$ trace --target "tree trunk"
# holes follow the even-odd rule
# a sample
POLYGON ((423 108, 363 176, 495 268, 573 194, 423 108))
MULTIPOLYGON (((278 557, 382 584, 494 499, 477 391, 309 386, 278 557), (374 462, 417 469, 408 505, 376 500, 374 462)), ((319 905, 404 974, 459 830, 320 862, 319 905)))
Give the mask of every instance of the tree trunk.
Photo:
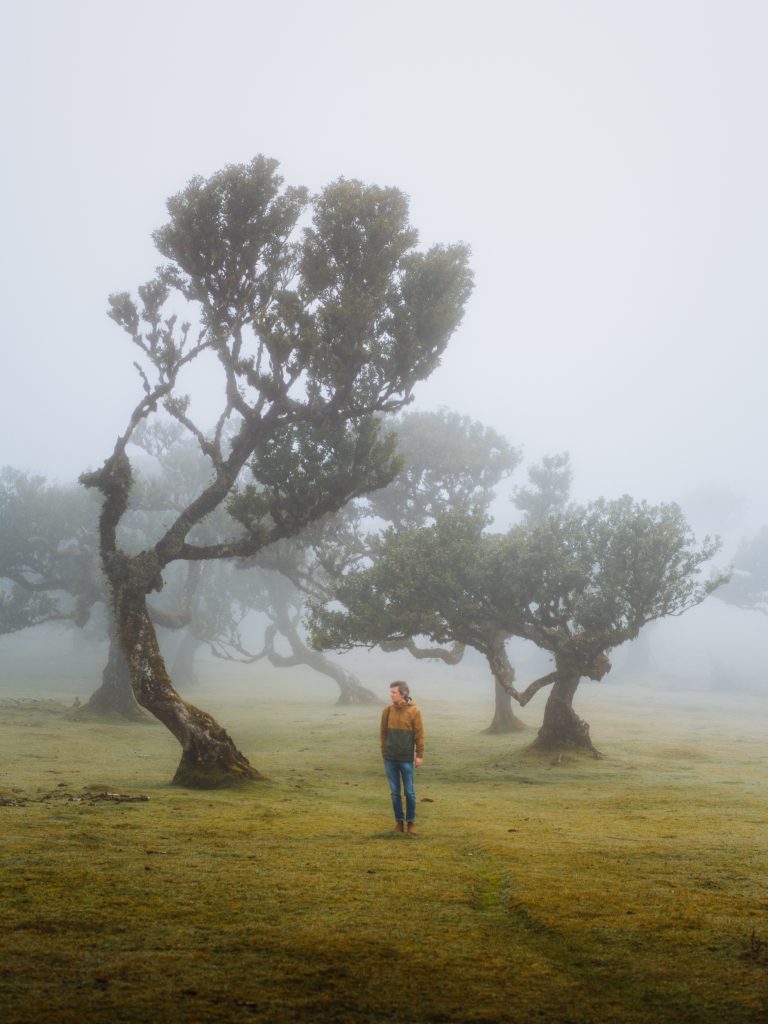
POLYGON ((269 662, 276 667, 290 667, 302 664, 306 665, 315 671, 334 680, 338 686, 340 692, 336 706, 365 705, 381 703, 380 699, 370 690, 363 686, 356 677, 326 657, 320 652, 314 651, 306 646, 292 624, 281 621, 280 631, 290 644, 292 656, 284 657, 272 649, 268 654, 269 662))
POLYGON ((195 656, 200 647, 203 646, 203 641, 199 640, 190 629, 186 629, 183 634, 176 653, 171 670, 171 675, 183 689, 199 687, 200 681, 195 670, 195 656))
POLYGON ((112 716, 116 715, 131 721, 148 721, 142 709, 136 701, 127 664, 118 640, 115 625, 111 624, 110 629, 108 659, 103 671, 101 685, 91 696, 87 703, 77 711, 73 717, 78 720, 91 716, 112 716))
POLYGON ((572 707, 573 699, 581 677, 574 674, 563 674, 555 682, 546 703, 543 723, 531 748, 544 751, 560 751, 570 749, 586 750, 595 757, 601 757, 600 752, 593 746, 589 733, 589 725, 577 716, 572 707))
POLYGON ((336 681, 340 690, 340 694, 336 704, 340 706, 377 704, 382 702, 372 691, 362 685, 356 677, 330 662, 327 662, 335 672, 332 676, 336 681))
POLYGON ((524 730, 527 725, 512 712, 511 697, 515 676, 514 669, 507 658, 504 636, 499 635, 488 647, 485 652, 495 683, 495 715, 490 725, 484 732, 488 734, 497 734, 524 730))
POLYGON ((283 668, 305 665, 335 681, 341 691, 336 706, 381 703, 380 699, 371 691, 363 686, 356 677, 329 659, 322 653, 309 648, 304 642, 298 631, 296 622, 297 616, 291 614, 287 589, 293 586, 288 578, 277 572, 273 572, 270 590, 272 597, 272 613, 274 628, 288 641, 292 654, 286 657, 280 654, 274 649, 274 632, 267 646, 267 657, 273 666, 283 668))
POLYGON ((487 734, 499 734, 520 731, 526 728, 525 724, 515 715, 512 709, 512 697, 496 680, 495 685, 495 710, 493 719, 489 727, 483 731, 487 734))
POLYGON ((181 744, 183 754, 172 783, 192 788, 219 788, 239 781, 254 780, 262 777, 236 747, 224 729, 207 713, 184 701, 173 687, 160 651, 155 631, 147 610, 144 595, 119 584, 113 587, 116 617, 121 646, 126 658, 135 695, 138 702, 166 726, 181 744))

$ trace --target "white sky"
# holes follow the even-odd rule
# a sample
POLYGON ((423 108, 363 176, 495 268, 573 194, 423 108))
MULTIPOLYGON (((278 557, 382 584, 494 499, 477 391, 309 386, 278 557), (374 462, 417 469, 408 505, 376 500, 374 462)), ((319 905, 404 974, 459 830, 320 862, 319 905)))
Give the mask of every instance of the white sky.
POLYGON ((765 109, 768 92, 768 5, 761 2, 689 0, 498 0, 299 0, 278 4, 264 0, 4 0, 0 51, 2 221, 0 461, 66 481, 106 457, 139 392, 129 340, 105 315, 108 292, 136 289, 160 262, 149 233, 165 221, 164 200, 192 177, 262 153, 280 160, 287 182, 318 188, 340 175, 400 187, 412 197, 412 218, 425 243, 468 241, 478 287, 439 372, 417 393, 420 407, 449 406, 497 427, 534 459, 546 451, 571 450, 579 498, 620 494, 687 501, 700 529, 751 528, 768 519, 768 489, 761 451, 766 442, 768 173, 765 109), (730 491, 746 504, 741 521, 726 523, 730 491), (720 512, 701 504, 702 491, 720 492, 720 512))

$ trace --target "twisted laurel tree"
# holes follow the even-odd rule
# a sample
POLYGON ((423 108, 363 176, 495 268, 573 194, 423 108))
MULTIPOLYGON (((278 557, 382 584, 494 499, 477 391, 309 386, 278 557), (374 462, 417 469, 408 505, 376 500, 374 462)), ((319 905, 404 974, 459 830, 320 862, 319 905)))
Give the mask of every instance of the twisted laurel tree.
POLYGON ((176 783, 207 787, 259 776, 223 728, 209 715, 184 701, 172 686, 147 609, 147 595, 163 586, 163 571, 171 562, 249 557, 393 478, 400 466, 394 436, 382 433, 381 417, 408 404, 415 384, 433 372, 451 335, 460 322, 473 284, 465 245, 416 250, 417 232, 408 223, 408 202, 401 192, 340 178, 314 197, 302 188, 284 186, 275 161, 259 156, 247 165, 230 166, 206 180, 197 177, 168 202, 169 221, 153 238, 166 263, 133 300, 126 292, 110 297, 110 314, 135 344, 143 393, 103 467, 80 478, 103 495, 99 526, 101 560, 136 698, 170 730, 183 747, 176 783), (129 505, 133 477, 128 444, 138 426, 154 416, 177 421, 194 440, 210 465, 210 478, 144 550, 129 552, 120 543, 120 523, 129 505), (220 385, 221 406, 213 428, 206 433, 195 420, 192 400, 182 389, 189 366, 202 363, 211 368, 206 390, 220 385), (196 528, 222 504, 228 513, 229 533, 214 542, 196 535, 196 528), (174 309, 183 303, 192 311, 189 319, 180 323, 174 309))

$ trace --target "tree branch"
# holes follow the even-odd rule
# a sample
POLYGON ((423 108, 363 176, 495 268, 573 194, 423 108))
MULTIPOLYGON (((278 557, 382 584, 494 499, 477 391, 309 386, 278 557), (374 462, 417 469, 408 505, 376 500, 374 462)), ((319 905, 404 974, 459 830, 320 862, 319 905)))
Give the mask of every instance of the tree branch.
POLYGON ((446 664, 453 665, 460 663, 465 652, 465 644, 456 641, 449 649, 441 648, 419 648, 412 639, 382 641, 379 645, 384 652, 392 652, 405 649, 416 659, 426 659, 439 660, 446 664))
POLYGON ((526 689, 521 692, 511 693, 521 706, 525 706, 539 690, 553 683, 558 679, 559 675, 558 671, 553 671, 531 683, 526 689))

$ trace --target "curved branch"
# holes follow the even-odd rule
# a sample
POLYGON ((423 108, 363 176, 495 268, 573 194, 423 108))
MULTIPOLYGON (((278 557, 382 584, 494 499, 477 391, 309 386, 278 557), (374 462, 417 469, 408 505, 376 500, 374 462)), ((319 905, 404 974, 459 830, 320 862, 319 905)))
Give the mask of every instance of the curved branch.
POLYGON ((183 426, 195 439, 201 451, 209 458, 217 471, 221 469, 223 464, 223 459, 218 436, 212 441, 207 439, 202 430, 179 408, 172 402, 165 402, 164 407, 167 413, 183 426))
POLYGON ((75 622, 77 618, 72 614, 58 613, 52 613, 20 623, 8 622, 0 622, 0 635, 8 635, 51 622, 75 622))
POLYGON ((213 656, 221 660, 236 662, 243 664, 252 664, 268 656, 267 644, 260 653, 254 654, 246 649, 238 642, 231 640, 214 639, 205 641, 213 656))
POLYGON ((559 674, 557 671, 553 671, 531 683, 526 689, 519 693, 515 692, 511 694, 518 702, 522 706, 526 705, 539 690, 557 681, 559 674))
POLYGON ((460 663, 465 652, 465 643, 454 642, 450 649, 440 648, 419 648, 411 638, 406 640, 396 640, 384 641, 378 645, 384 652, 392 652, 405 649, 416 659, 428 659, 439 660, 446 664, 453 665, 460 663))

